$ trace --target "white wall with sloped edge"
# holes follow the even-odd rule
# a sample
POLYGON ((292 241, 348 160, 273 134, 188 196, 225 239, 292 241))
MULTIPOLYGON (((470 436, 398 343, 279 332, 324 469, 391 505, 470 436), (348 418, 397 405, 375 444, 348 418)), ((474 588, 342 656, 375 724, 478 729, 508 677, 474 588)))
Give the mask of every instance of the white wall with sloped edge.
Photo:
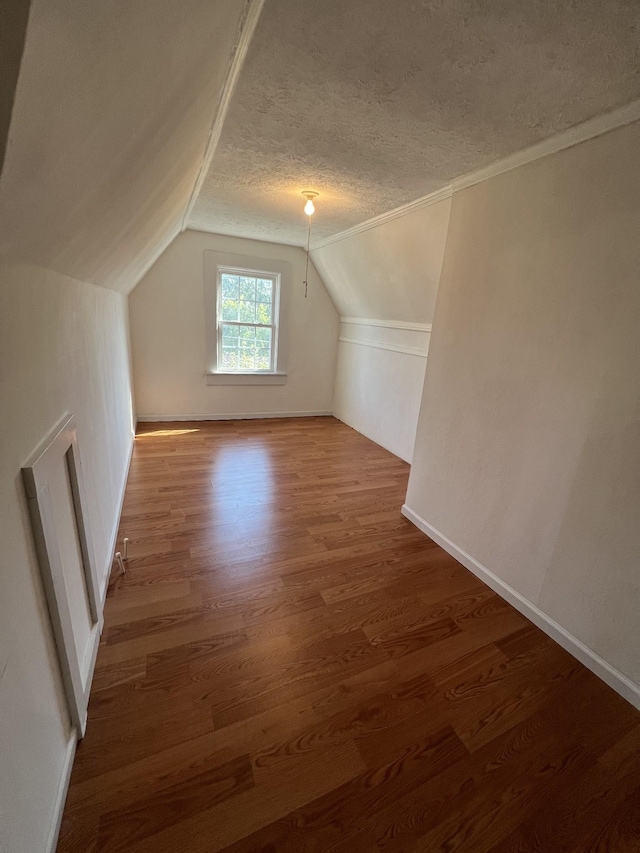
MULTIPOLYGON (((208 140, 247 20, 257 5, 243 0, 146 0, 128 4, 110 0, 32 0, 15 94, 5 99, 12 108, 0 186, 0 479, 2 562, 0 580, 0 849, 4 853, 50 853, 62 808, 73 743, 19 469, 66 414, 75 414, 88 491, 89 515, 99 567, 106 582, 132 441, 132 396, 127 299, 125 295, 181 227, 205 159, 208 140)), ((6 22, 20 35, 13 15, 6 22)))
POLYGON ((620 692, 640 704, 640 454, 640 184, 640 122, 636 122, 455 193, 435 317, 406 504, 423 529, 434 531, 530 605, 572 638, 603 662, 602 673, 612 672, 620 692))
POLYGON ((309 268, 308 298, 304 295, 305 253, 300 248, 187 230, 174 241, 144 277, 130 296, 131 335, 138 419, 169 420, 173 419, 291 415, 328 414, 332 413, 338 316, 332 300, 312 264, 309 268), (206 361, 204 275, 204 254, 207 250, 288 262, 292 269, 291 287, 283 296, 287 301, 287 382, 281 385, 207 385, 205 379, 206 361))
POLYGON ((444 199, 390 218, 337 240, 330 240, 312 252, 313 260, 341 314, 341 322, 333 411, 337 417, 406 461, 411 461, 433 316, 449 220, 450 198, 444 199))
POLYGON ((0 435, 0 540, 2 544, 0 579, 0 818, 0 849, 3 853, 48 852, 60 808, 67 765, 74 744, 21 478, 21 467, 66 414, 75 414, 89 509, 88 517, 103 590, 108 577, 133 436, 132 397, 126 296, 30 265, 0 265, 0 435))

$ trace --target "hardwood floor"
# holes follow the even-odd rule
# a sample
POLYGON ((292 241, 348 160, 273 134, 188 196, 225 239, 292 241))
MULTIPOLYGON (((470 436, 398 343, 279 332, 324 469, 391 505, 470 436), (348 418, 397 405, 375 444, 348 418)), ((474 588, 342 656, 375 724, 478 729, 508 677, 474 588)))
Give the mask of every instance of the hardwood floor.
POLYGON ((85 738, 78 748, 58 847, 59 853, 267 851, 465 851, 502 853, 640 851, 640 714, 399 515, 409 466, 332 418, 282 420, 140 425, 119 533, 131 539, 128 574, 111 579, 85 738))

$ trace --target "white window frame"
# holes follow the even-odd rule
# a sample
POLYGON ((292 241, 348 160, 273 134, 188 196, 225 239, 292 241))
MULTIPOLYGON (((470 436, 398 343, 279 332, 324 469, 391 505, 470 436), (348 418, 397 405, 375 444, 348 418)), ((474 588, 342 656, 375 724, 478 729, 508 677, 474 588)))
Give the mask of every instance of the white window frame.
POLYGON ((217 279, 216 283, 217 293, 216 315, 217 335, 217 363, 221 365, 222 357, 222 330, 224 325, 231 325, 258 328, 271 328, 271 337, 270 363, 268 368, 248 370, 227 368, 225 372, 242 375, 251 374, 261 375, 274 374, 277 361, 279 322, 280 275, 260 270, 217 265, 217 279), (271 318, 272 322, 268 324, 222 320, 222 278, 224 274, 249 277, 264 280, 269 279, 272 283, 271 318))
MULTIPOLYGON (((206 347, 205 381, 207 385, 281 385, 287 383, 287 306, 292 276, 291 265, 287 262, 265 258, 214 251, 204 251, 204 295, 206 347), (242 273, 255 277, 271 278, 276 284, 273 303, 272 325, 275 331, 272 337, 272 362, 270 370, 255 370, 247 371, 223 369, 221 365, 221 293, 220 280, 223 272, 242 273)), ((252 325, 261 326, 263 324, 239 323, 239 325, 252 325)))

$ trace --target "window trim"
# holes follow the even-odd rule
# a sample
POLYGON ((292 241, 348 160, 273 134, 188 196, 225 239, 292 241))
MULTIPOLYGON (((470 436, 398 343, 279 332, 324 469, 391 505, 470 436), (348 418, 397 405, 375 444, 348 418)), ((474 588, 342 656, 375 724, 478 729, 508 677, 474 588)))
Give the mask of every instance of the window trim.
POLYGON ((281 278, 280 274, 262 270, 225 266, 218 263, 216 273, 216 290, 217 294, 216 311, 217 364, 221 362, 222 344, 222 329, 224 325, 250 326, 256 328, 270 328, 272 332, 271 341, 270 364, 267 369, 241 370, 226 369, 224 374, 243 375, 273 375, 276 371, 277 357, 279 341, 279 309, 281 278), (222 284, 221 280, 223 274, 228 274, 256 278, 271 279, 273 286, 271 305, 271 324, 266 324, 236 321, 226 321, 222 319, 222 284))
POLYGON ((204 313, 205 335, 205 381, 207 385, 282 385, 287 383, 288 299, 292 278, 291 263, 267 258, 209 250, 204 253, 204 313), (271 371, 231 371, 218 369, 220 324, 218 318, 220 311, 218 282, 221 269, 225 270, 234 269, 278 279, 277 297, 274 301, 273 325, 277 328, 277 341, 273 354, 275 362, 271 371))

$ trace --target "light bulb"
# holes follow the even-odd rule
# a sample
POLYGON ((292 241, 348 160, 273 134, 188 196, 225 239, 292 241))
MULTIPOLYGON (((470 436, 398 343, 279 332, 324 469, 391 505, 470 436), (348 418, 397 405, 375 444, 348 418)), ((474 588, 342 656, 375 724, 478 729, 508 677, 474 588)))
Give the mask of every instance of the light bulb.
POLYGON ((308 199, 304 207, 304 212, 309 216, 313 215, 315 211, 315 207, 311 198, 308 198, 308 199))

